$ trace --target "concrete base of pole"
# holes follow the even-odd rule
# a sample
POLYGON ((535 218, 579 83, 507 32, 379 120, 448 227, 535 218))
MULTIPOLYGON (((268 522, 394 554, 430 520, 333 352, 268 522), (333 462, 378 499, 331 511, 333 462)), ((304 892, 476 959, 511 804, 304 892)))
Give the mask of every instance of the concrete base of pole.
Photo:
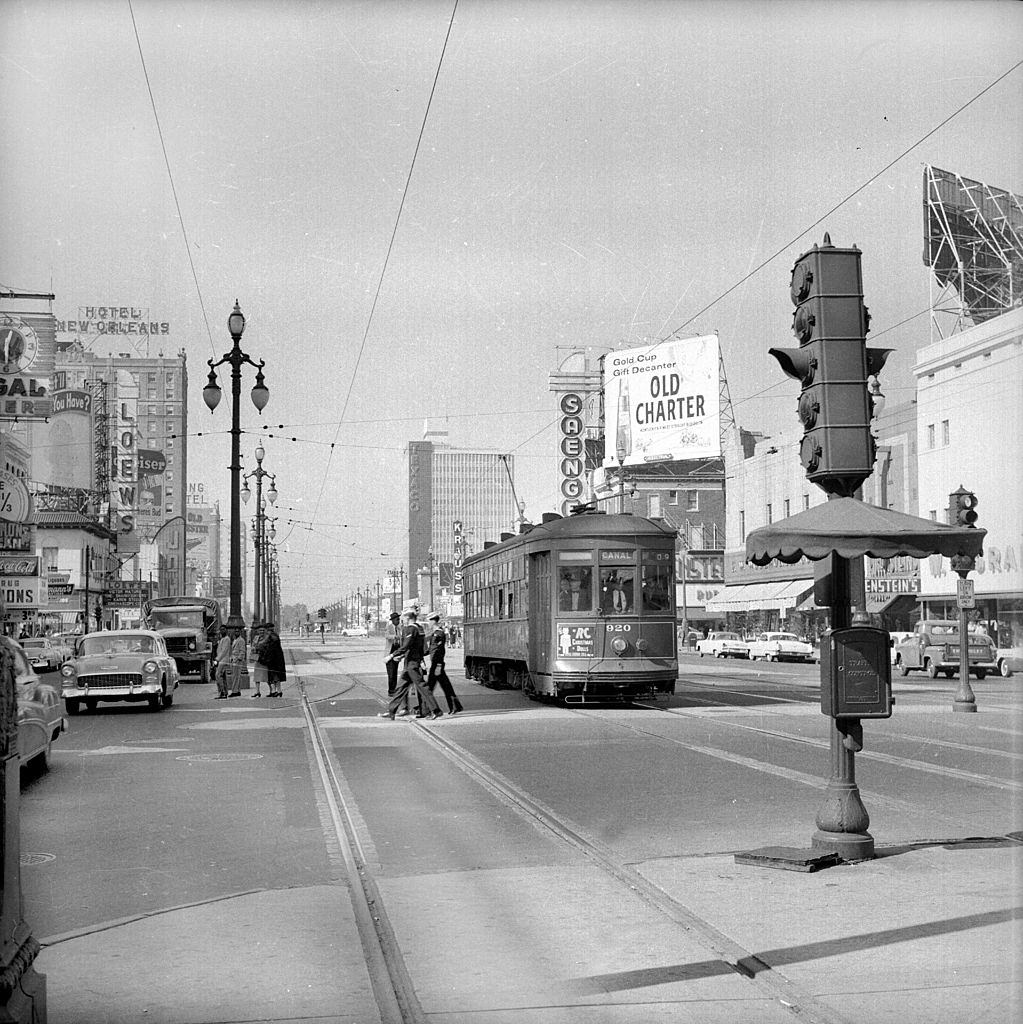
POLYGON ((839 833, 816 831, 812 837, 811 843, 812 849, 837 855, 844 862, 851 863, 873 859, 875 855, 874 838, 868 833, 839 833))
POLYGON ((953 706, 953 712, 977 712, 977 707, 975 701, 954 701, 953 706))
POLYGON ((46 998, 46 978, 31 965, 39 950, 38 942, 30 938, 17 952, 9 963, 3 966, 3 987, 0 991, 0 1024, 45 1024, 47 1019, 46 998))

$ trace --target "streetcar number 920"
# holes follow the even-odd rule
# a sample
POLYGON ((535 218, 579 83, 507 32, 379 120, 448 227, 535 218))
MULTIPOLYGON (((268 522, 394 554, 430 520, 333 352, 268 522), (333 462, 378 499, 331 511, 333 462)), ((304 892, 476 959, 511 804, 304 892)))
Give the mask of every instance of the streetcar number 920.
POLYGON ((607 632, 631 632, 632 627, 631 624, 607 624, 607 632))

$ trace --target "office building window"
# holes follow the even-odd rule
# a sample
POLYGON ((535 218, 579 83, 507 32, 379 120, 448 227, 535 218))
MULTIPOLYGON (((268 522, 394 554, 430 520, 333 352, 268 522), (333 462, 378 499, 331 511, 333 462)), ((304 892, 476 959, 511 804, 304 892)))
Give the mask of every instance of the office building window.
POLYGON ((946 419, 942 421, 941 425, 942 431, 942 445, 947 447, 950 443, 950 421, 946 419))
POLYGON ((686 512, 694 512, 699 511, 699 492, 695 490, 685 491, 686 505, 686 512))
POLYGON ((739 526, 740 542, 745 542, 746 536, 746 527, 745 514, 744 510, 740 510, 739 515, 739 526))
POLYGON ((787 518, 791 515, 790 503, 790 499, 784 499, 784 517, 787 518))
POLYGON ((670 490, 668 493, 668 500, 670 504, 674 505, 678 504, 678 490, 670 490))
POLYGON ((804 511, 808 510, 810 506, 809 499, 809 494, 803 494, 803 509, 804 511))
POLYGON ((773 510, 771 502, 766 505, 766 520, 767 524, 771 524, 773 521, 772 514, 773 510))
POLYGON ((927 427, 928 449, 933 450, 936 446, 936 431, 935 424, 929 424, 927 427))
POLYGON ((648 515, 651 517, 661 517, 661 495, 655 493, 649 495, 649 510, 648 515))

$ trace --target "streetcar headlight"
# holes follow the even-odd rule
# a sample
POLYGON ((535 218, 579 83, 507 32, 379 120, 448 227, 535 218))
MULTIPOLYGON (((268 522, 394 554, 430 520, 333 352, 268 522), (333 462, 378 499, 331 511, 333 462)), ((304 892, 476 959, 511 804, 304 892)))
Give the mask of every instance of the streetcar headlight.
POLYGON ((628 643, 623 637, 617 637, 612 640, 611 647, 616 654, 621 655, 628 649, 628 643))
POLYGON ((639 639, 636 643, 636 647, 637 651, 641 652, 645 652, 649 647, 649 642, 645 639, 639 639))

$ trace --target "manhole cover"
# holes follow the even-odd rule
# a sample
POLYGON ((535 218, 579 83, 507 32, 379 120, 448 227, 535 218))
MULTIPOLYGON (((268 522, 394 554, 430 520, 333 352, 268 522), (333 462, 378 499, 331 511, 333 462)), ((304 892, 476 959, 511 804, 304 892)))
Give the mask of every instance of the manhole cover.
POLYGON ((252 753, 227 753, 215 754, 200 754, 182 755, 175 758, 178 760, 219 763, 220 762, 228 762, 251 761, 262 759, 263 755, 252 753))
POLYGON ((56 860, 56 855, 45 853, 22 853, 20 857, 20 866, 24 867, 35 866, 56 860))

